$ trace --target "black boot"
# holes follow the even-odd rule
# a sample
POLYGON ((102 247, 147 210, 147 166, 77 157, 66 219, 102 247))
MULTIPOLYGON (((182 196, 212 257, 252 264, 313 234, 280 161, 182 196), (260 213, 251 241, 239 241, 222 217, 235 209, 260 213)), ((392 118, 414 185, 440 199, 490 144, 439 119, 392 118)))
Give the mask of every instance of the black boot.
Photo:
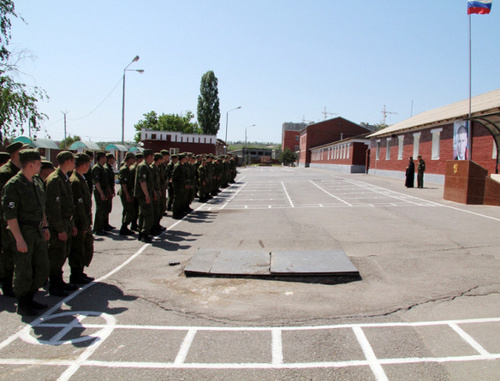
POLYGON ((85 272, 84 273, 82 268, 82 274, 89 282, 89 283, 95 280, 95 278, 93 277, 88 276, 85 272))
POLYGON ((130 230, 138 232, 139 231, 138 226, 136 221, 134 222, 132 222, 130 230))
POLYGON ((87 284, 91 282, 92 281, 83 274, 83 268, 78 268, 73 267, 71 268, 70 283, 73 284, 87 284))
POLYGON ((142 241, 143 233, 141 232, 139 232, 138 236, 138 240, 141 241, 142 241))
POLYGON ((33 300, 35 293, 36 292, 31 292, 27 294, 27 299, 29 296, 29 304, 37 310, 44 310, 49 306, 46 304, 37 302, 33 300))
POLYGON ((133 232, 130 230, 128 228, 124 223, 121 227, 119 234, 125 236, 133 235, 133 232))
POLYGON ((16 298, 18 299, 17 312, 19 315, 26 316, 37 316, 39 313, 35 307, 31 305, 31 299, 29 295, 25 295, 25 296, 16 298))
POLYGON ((143 234, 141 241, 145 243, 151 243, 151 237, 147 234, 143 234))
POLYGON ((62 273, 61 273, 57 275, 51 275, 50 277, 49 294, 53 296, 64 297, 69 295, 68 292, 65 287, 66 285, 62 278, 62 273))
POLYGON ((7 276, 9 277, 2 278, 0 281, 1 281, 1 285, 2 291, 3 296, 11 297, 15 297, 13 290, 12 281, 12 276, 7 276))

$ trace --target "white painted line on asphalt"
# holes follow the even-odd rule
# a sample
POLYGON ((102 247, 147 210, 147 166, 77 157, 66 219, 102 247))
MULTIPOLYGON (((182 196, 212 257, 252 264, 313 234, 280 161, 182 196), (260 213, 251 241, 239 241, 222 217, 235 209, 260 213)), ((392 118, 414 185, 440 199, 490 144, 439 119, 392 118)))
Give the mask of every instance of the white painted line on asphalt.
MULTIPOLYGON (((226 203, 219 209, 224 209, 227 205, 227 204, 233 200, 236 196, 247 184, 248 183, 244 183, 233 195, 230 199, 226 201, 226 203)), ((201 209, 201 206, 200 207, 201 209)))
POLYGON ((272 331, 272 364, 276 366, 276 365, 280 365, 283 364, 283 360, 282 341, 281 329, 279 328, 273 328, 272 331))
POLYGON ((373 373, 377 381, 388 381, 388 379, 383 368, 380 364, 372 348, 361 327, 357 326, 353 326, 352 328, 356 337, 358 341, 373 373))
POLYGON ((292 208, 294 208, 294 205, 287 191, 283 181, 281 181, 282 186, 285 193, 292 208))
POLYGON ((344 200, 332 194, 321 187, 315 183, 311 180, 308 181, 310 182, 318 188, 327 194, 336 199, 344 203, 349 206, 353 206, 351 204, 344 200))
POLYGON ((192 329, 189 329, 185 337, 178 353, 174 362, 175 365, 179 366, 183 364, 184 364, 186 358, 193 341, 197 331, 195 328, 190 328, 192 329))
POLYGON ((475 340, 467 333, 455 323, 450 323, 449 326, 458 334, 470 345, 479 353, 484 356, 490 356, 491 354, 487 351, 475 340))

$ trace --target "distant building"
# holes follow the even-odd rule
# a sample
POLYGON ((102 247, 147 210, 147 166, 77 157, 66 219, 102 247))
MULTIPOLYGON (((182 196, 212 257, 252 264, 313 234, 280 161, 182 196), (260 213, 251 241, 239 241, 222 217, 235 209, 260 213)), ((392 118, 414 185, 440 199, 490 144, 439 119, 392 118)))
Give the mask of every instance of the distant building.
POLYGON ((143 148, 149 148, 156 152, 166 149, 170 151, 171 154, 175 154, 185 152, 191 152, 195 154, 210 154, 220 155, 224 154, 224 149, 225 143, 214 135, 194 134, 186 134, 181 132, 169 131, 157 131, 145 129, 141 129, 141 140, 144 145, 143 148))
POLYGON ((330 169, 340 172, 347 173, 366 173, 370 146, 370 140, 366 137, 369 133, 356 137, 345 139, 319 146, 311 148, 311 158, 310 167, 330 169))
POLYGON ((345 139, 354 137, 371 132, 371 129, 365 126, 359 125, 341 117, 337 117, 332 119, 326 120, 308 125, 307 127, 300 131, 300 136, 299 141, 300 147, 299 162, 299 166, 304 167, 309 167, 311 163, 311 154, 312 150, 319 146, 331 144, 345 139))
POLYGON ((307 127, 307 123, 296 123, 288 122, 282 124, 282 151, 288 148, 293 152, 299 151, 300 147, 299 143, 300 135, 300 131, 307 127))

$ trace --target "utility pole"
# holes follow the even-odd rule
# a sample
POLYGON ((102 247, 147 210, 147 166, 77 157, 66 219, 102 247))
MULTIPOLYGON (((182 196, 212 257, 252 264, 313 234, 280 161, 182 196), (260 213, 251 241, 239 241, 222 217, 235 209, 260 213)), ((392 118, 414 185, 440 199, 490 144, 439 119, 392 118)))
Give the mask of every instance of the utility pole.
POLYGON ((386 124, 386 120, 387 114, 398 114, 395 112, 391 112, 386 110, 386 106, 384 104, 382 112, 383 116, 382 124, 385 126, 386 124))
POLYGON ((65 110, 67 111, 61 111, 61 112, 64 116, 64 148, 66 148, 67 143, 66 138, 67 140, 67 119, 66 117, 69 112, 69 111, 65 110))

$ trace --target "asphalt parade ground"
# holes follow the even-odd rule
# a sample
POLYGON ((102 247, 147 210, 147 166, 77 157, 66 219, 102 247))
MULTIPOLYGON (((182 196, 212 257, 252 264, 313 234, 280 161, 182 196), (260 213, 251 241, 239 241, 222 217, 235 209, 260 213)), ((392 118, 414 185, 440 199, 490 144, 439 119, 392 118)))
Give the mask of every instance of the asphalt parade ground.
MULTIPOLYGON (((96 237, 94 259, 87 273, 97 279, 62 300, 40 292, 35 298, 51 306, 38 319, 22 318, 15 313, 15 299, 0 296, 0 379, 73 380, 476 380, 499 380, 500 368, 500 207, 464 205, 442 200, 443 185, 427 183, 424 189, 405 189, 403 180, 306 168, 254 167, 240 170, 236 182, 205 204, 193 202, 194 211, 180 221, 165 216, 161 223, 168 229, 150 244, 144 244, 131 237, 120 237, 117 229, 106 237, 96 237), (183 270, 199 249, 245 251, 312 251, 343 250, 359 271, 360 279, 263 279, 203 277, 186 277, 183 270)), ((116 197, 110 222, 119 229, 121 207, 116 197)))

